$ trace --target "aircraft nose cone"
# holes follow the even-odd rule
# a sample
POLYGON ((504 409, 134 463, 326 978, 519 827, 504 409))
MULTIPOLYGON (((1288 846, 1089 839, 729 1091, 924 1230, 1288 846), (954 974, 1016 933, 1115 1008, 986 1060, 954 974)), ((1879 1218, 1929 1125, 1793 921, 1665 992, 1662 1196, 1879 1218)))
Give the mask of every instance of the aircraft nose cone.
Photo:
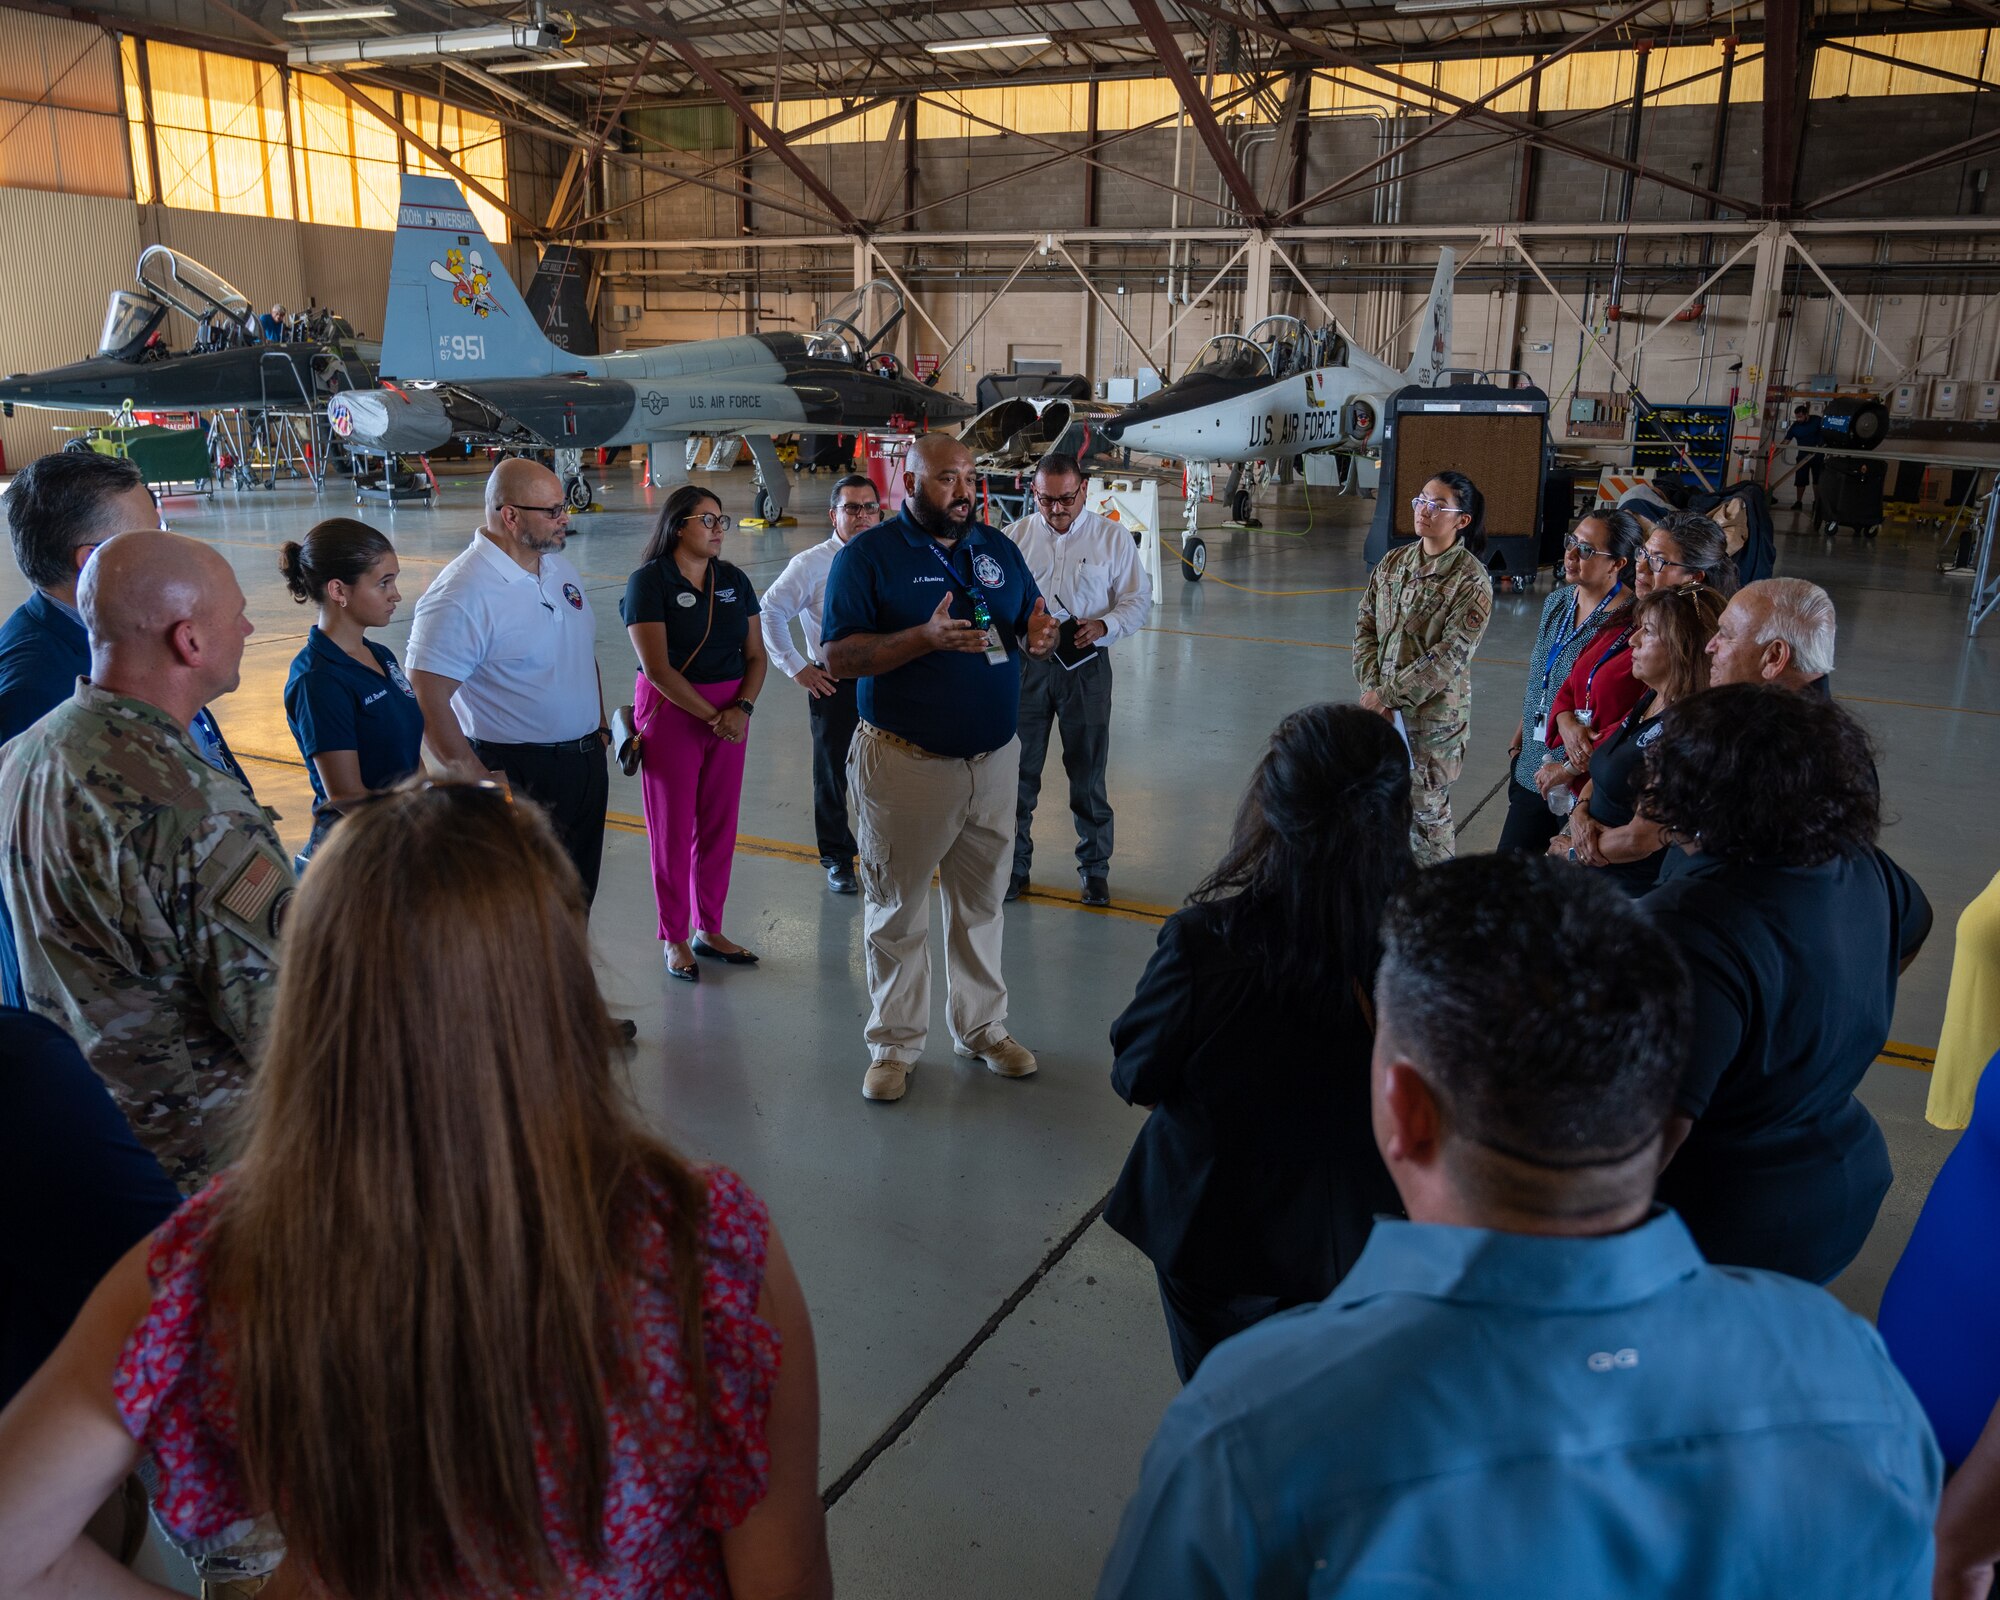
POLYGON ((332 430, 338 438, 352 443, 363 444, 379 442, 388 433, 388 418, 384 394, 372 392, 354 391, 337 394, 328 403, 328 416, 332 430))

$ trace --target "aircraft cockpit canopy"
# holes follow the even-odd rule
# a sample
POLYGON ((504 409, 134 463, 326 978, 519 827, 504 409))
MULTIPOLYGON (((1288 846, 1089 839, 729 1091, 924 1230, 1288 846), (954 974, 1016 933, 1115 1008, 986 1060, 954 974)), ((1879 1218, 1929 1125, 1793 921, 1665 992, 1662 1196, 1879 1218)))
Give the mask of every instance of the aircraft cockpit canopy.
POLYGON ((126 290, 114 290, 110 296, 97 350, 97 356, 127 360, 138 360, 166 317, 169 307, 152 297, 126 290))
POLYGON ((1280 378, 1308 369, 1314 364, 1316 341, 1314 336, 1300 319, 1286 315, 1274 315, 1263 319, 1250 329, 1247 339, 1268 351, 1271 376, 1280 378))
POLYGON ((864 363, 903 318, 905 310, 902 292, 888 279, 874 279, 859 287, 827 311, 807 338, 807 353, 821 359, 841 360, 857 366, 864 363))
POLYGON ((216 342, 251 343, 259 338, 258 320, 246 295, 191 257, 164 245, 154 245, 141 252, 135 273, 142 289, 191 318, 198 326, 226 337, 216 342))
POLYGON ((1187 377, 1202 376, 1235 380, 1268 380, 1274 376, 1269 354, 1265 348, 1240 335, 1226 334, 1213 337, 1204 345, 1183 375, 1187 377))

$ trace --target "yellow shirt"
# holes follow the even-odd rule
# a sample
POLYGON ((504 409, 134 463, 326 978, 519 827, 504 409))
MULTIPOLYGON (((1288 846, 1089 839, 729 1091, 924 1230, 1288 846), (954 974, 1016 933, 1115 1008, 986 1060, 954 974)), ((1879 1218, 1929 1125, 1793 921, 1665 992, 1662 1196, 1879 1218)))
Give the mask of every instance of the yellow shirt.
POLYGON ((1968 906, 1959 920, 1944 1023, 1926 1109, 1927 1120, 1939 1128, 1960 1129, 1968 1125, 1981 1072, 2000 1047, 2000 873, 1968 906))

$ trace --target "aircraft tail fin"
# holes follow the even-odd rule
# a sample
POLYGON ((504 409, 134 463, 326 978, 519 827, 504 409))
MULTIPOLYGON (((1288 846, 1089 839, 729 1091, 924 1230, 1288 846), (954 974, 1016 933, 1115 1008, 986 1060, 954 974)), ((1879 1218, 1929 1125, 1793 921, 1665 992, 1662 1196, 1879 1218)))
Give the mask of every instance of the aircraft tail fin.
POLYGON ((575 369, 579 360, 548 341, 456 183, 447 178, 403 175, 382 346, 382 375, 403 380, 529 377, 575 369))
POLYGON ((1407 383, 1430 387, 1441 385, 1451 362, 1453 286, 1456 253, 1447 245, 1442 248, 1425 311, 1417 330, 1411 363, 1403 376, 1407 383))

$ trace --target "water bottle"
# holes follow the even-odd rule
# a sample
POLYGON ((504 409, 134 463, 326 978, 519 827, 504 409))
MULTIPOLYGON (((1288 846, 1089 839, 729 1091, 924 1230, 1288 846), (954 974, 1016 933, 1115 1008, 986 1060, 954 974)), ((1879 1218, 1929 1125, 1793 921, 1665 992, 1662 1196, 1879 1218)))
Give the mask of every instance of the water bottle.
MULTIPOLYGON (((1576 801, 1576 795, 1566 781, 1552 785, 1547 791, 1545 798, 1549 810, 1558 817, 1566 817, 1573 811, 1576 801)), ((1566 765, 1559 757, 1549 756, 1543 763, 1544 768, 1561 768, 1566 765)))

